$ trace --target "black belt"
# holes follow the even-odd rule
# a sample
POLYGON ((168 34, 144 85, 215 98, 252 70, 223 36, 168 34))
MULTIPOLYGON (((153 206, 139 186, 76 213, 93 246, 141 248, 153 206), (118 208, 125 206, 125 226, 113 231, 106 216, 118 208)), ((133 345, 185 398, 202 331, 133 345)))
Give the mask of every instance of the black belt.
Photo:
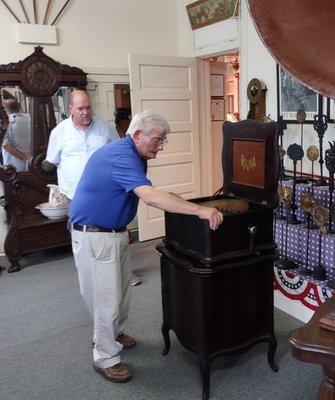
POLYGON ((72 227, 72 229, 79 231, 86 232, 110 232, 117 233, 124 232, 126 231, 126 227, 116 228, 113 229, 105 228, 97 226, 85 225, 77 224, 73 224, 72 227))

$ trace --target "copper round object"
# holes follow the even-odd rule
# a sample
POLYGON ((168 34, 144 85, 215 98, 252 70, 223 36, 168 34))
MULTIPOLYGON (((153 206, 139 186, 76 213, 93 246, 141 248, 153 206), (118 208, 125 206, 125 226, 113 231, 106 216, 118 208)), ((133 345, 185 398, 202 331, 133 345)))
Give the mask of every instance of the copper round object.
POLYGON ((311 161, 316 161, 318 159, 319 155, 319 150, 316 145, 312 145, 307 148, 307 158, 311 161))
POLYGON ((335 9, 334 0, 265 0, 248 0, 249 9, 257 30, 263 42, 277 62, 289 73, 304 84, 322 94, 331 97, 335 97, 335 52, 331 51, 335 34, 335 9))
POLYGON ((314 223, 324 232, 326 231, 326 224, 328 220, 329 216, 329 215, 328 211, 324 205, 320 204, 315 204, 312 210, 312 218, 314 223))
POLYGON ((285 186, 280 188, 279 196, 280 202, 281 200, 284 204, 288 204, 292 201, 292 197, 293 191, 292 193, 292 188, 288 187, 289 186, 285 186))
POLYGON ((306 212, 311 213, 316 203, 316 200, 313 195, 309 193, 304 193, 300 198, 300 203, 302 210, 306 212))

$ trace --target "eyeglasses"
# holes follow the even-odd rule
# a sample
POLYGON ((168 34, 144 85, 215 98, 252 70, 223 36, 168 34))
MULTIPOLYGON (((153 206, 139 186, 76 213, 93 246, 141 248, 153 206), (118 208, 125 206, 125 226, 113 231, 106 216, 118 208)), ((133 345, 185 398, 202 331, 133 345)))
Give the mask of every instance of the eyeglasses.
MULTIPOLYGON (((155 137, 154 138, 150 138, 151 143, 156 147, 167 144, 168 142, 169 141, 165 138, 161 138, 155 137)), ((141 130, 139 130, 140 133, 144 135, 148 140, 149 138, 149 137, 146 133, 141 130)))
POLYGON ((159 138, 151 138, 151 142, 156 146, 164 145, 168 143, 168 140, 164 138, 165 139, 159 138))

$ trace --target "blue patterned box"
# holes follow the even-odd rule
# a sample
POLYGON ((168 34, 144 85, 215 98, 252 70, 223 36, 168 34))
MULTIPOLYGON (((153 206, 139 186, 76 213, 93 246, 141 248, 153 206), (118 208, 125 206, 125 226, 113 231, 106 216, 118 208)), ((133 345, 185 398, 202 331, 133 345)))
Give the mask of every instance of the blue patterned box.
MULTIPOLYGON (((320 237, 323 245, 323 236, 319 229, 314 229, 309 231, 309 246, 308 263, 308 267, 318 266, 319 262, 319 243, 320 237)), ((302 265, 306 267, 307 238, 308 229, 302 226, 300 232, 301 233, 300 242, 301 246, 300 247, 300 260, 302 265)), ((321 258, 321 265, 323 265, 322 262, 322 255, 321 258)))
POLYGON ((300 262, 300 232, 301 226, 300 224, 294 225, 289 224, 284 228, 287 233, 287 258, 296 262, 300 262))
POLYGON ((300 225, 293 225, 289 224, 285 221, 280 221, 276 220, 276 227, 275 240, 279 250, 281 256, 285 256, 286 236, 287 238, 287 242, 286 257, 291 260, 298 262, 300 259, 300 254, 299 250, 300 246, 300 225))
POLYGON ((285 243, 285 237, 283 229, 286 223, 286 221, 280 220, 276 220, 274 226, 275 231, 274 238, 275 236, 275 241, 277 245, 277 246, 281 257, 283 255, 282 250, 283 252, 283 246, 285 243))
POLYGON ((335 235, 333 234, 326 234, 328 235, 323 235, 323 246, 322 257, 323 265, 326 267, 327 271, 328 277, 334 279, 335 277, 335 235))

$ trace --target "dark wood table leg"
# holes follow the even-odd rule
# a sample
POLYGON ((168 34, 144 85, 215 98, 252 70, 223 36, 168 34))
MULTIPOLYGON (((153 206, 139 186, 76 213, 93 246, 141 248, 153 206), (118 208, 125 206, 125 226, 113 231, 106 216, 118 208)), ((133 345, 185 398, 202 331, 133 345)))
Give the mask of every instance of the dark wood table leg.
POLYGON ((170 343, 171 345, 169 333, 170 329, 171 328, 164 323, 163 322, 161 330, 164 340, 164 348, 162 352, 163 357, 164 356, 167 355, 170 349, 170 343))
POLYGON ((269 341, 268 343, 269 345, 268 349, 268 353, 267 358, 268 356, 268 362, 271 368, 274 372, 278 372, 279 369, 274 360, 275 353, 277 348, 277 341, 275 337, 276 336, 272 336, 269 341))
POLYGON ((323 365, 323 369, 325 377, 323 381, 320 386, 320 388, 318 394, 317 400, 335 400, 335 365, 333 366, 329 366, 323 365))
POLYGON ((210 361, 207 355, 203 356, 201 356, 200 361, 200 370, 203 384, 202 399, 203 400, 207 400, 209 399, 210 385, 210 361))
POLYGON ((314 314, 309 322, 293 331, 290 337, 291 349, 292 355, 300 361, 309 363, 322 365, 324 373, 324 378, 319 389, 317 400, 335 400, 335 332, 321 327, 319 323, 320 319, 335 311, 335 296, 333 296, 322 304, 314 314))

